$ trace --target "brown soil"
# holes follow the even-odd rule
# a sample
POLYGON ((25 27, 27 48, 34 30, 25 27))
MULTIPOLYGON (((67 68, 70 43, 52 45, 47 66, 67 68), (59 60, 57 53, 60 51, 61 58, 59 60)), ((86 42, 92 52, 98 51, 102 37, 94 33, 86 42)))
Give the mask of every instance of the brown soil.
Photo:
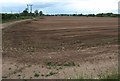
POLYGON ((4 28, 3 31, 3 78, 12 79, 24 78, 27 79, 34 78, 39 79, 48 78, 56 79, 75 78, 79 78, 83 77, 88 78, 98 78, 104 74, 108 74, 110 73, 117 72, 117 63, 118 47, 117 43, 118 35, 118 29, 117 18, 111 18, 91 17, 45 17, 42 19, 37 19, 16 23, 13 24, 15 25, 8 25, 10 26, 4 28), (39 76, 36 75, 39 74, 39 76))

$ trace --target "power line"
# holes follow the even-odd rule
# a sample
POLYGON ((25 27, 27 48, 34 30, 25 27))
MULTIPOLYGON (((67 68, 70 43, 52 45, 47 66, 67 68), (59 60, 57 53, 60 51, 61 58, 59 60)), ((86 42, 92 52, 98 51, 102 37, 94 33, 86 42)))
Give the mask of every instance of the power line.
POLYGON ((27 4, 27 10, 29 12, 29 10, 30 10, 30 13, 32 13, 32 7, 33 5, 32 4, 27 4), (29 9, 30 8, 30 9, 29 9))
POLYGON ((29 4, 27 4, 27 10, 29 14, 29 4))
POLYGON ((32 6, 34 5, 30 4, 29 7, 30 5, 30 13, 32 13, 32 6))
POLYGON ((32 17, 32 9, 33 5, 31 4, 27 4, 27 10, 29 14, 30 12, 31 19, 32 17), (31 11, 29 11, 29 10, 30 10, 31 11))
POLYGON ((31 19, 32 17, 32 6, 34 5, 30 4, 30 9, 31 19))

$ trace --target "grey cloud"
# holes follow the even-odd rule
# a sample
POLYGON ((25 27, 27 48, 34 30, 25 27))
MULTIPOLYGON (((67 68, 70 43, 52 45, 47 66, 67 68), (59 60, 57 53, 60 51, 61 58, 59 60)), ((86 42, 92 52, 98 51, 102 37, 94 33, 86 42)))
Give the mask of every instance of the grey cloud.
POLYGON ((34 3, 33 7, 39 9, 43 8, 42 9, 50 7, 53 8, 51 7, 55 8, 53 7, 58 7, 66 5, 66 3, 58 2, 51 2, 47 3, 34 3))

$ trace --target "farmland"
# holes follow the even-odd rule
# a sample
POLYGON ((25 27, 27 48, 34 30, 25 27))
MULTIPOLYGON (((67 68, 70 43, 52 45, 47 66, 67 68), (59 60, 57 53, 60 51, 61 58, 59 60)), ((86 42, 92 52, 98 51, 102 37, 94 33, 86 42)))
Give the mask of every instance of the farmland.
POLYGON ((104 17, 83 17, 61 16, 63 17, 57 16, 52 17, 47 16, 49 17, 39 18, 35 19, 16 23, 9 25, 3 25, 4 27, 2 28, 3 42, 2 49, 3 47, 3 69, 2 67, 3 71, 2 77, 5 79, 38 79, 66 79, 70 78, 74 79, 89 78, 95 79, 93 78, 101 78, 112 74, 117 73, 118 65, 118 57, 117 59, 118 53, 118 47, 117 43, 118 37, 118 19, 116 18, 104 17))

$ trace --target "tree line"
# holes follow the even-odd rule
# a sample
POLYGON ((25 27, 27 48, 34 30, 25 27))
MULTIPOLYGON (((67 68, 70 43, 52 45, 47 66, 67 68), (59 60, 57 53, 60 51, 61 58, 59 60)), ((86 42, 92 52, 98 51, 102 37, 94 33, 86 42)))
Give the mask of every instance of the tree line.
POLYGON ((7 14, 9 13, 4 13, 0 14, 2 15, 2 20, 5 21, 3 20, 17 19, 25 19, 32 18, 40 16, 80 16, 93 17, 118 17, 119 15, 120 14, 106 13, 92 14, 85 14, 87 15, 83 14, 43 14, 43 12, 41 11, 35 10, 34 13, 28 12, 28 11, 26 8, 25 11, 24 9, 22 13, 17 13, 11 14, 13 13, 7 14))
POLYGON ((38 12, 38 10, 35 10, 34 13, 29 13, 26 8, 22 13, 4 13, 0 14, 1 16, 2 14, 2 20, 6 20, 15 19, 26 19, 35 17, 42 16, 44 15, 42 11, 38 12))
POLYGON ((100 13, 98 14, 85 14, 87 15, 83 14, 55 14, 54 15, 52 14, 53 15, 48 14, 44 16, 80 16, 93 17, 118 17, 119 15, 120 14, 107 13, 100 13))

